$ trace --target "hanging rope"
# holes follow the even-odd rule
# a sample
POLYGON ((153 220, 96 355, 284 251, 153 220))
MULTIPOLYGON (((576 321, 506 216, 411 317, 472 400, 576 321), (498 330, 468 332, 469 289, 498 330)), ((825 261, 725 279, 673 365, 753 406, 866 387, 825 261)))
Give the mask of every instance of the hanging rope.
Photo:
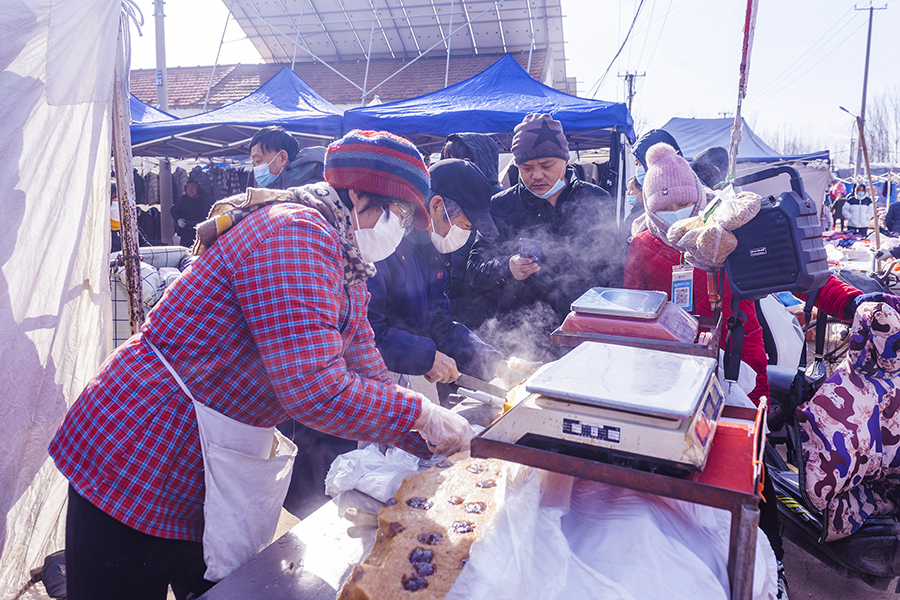
POLYGON ((733 177, 735 173, 738 149, 742 136, 742 122, 741 111, 743 99, 746 95, 753 41, 755 32, 758 0, 748 0, 746 9, 739 84, 737 104, 734 123, 731 130, 731 137, 729 153, 729 177, 733 177))

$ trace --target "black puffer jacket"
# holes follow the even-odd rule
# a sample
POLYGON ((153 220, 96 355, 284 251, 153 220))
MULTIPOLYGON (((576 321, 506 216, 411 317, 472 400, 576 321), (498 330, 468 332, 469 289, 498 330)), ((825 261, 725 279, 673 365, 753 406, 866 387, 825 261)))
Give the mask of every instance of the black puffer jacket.
POLYGON ((542 333, 559 325, 569 311, 571 302, 593 286, 622 287, 624 255, 616 223, 614 204, 609 194, 600 187, 578 180, 569 167, 566 176, 569 182, 554 206, 532 194, 520 183, 496 196, 492 199, 491 214, 499 232, 498 240, 489 240, 479 235, 471 251, 467 269, 474 286, 481 291, 498 290, 498 310, 501 316, 542 303, 552 308, 552 316, 542 312, 540 319, 554 322, 541 324, 542 333), (519 252, 519 238, 537 239, 541 244, 541 270, 521 282, 513 278, 508 266, 509 259, 519 252))
POLYGON ((267 187, 271 189, 286 189, 324 181, 324 161, 326 148, 321 146, 302 147, 295 160, 289 163, 280 175, 267 187))

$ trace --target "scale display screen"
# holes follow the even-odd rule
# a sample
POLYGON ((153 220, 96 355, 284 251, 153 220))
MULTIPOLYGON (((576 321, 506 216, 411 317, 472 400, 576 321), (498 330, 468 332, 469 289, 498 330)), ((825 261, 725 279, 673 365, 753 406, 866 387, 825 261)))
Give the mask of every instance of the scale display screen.
POLYGON ((707 392, 711 378, 715 376, 716 361, 712 358, 695 356, 627 346, 593 342, 585 342, 527 381, 525 390, 552 398, 674 420, 682 420, 694 414, 707 392))
POLYGON ((596 287, 590 289, 572 303, 571 307, 576 313, 615 316, 644 319, 655 319, 668 299, 665 293, 658 291, 652 291, 612 288, 596 287))

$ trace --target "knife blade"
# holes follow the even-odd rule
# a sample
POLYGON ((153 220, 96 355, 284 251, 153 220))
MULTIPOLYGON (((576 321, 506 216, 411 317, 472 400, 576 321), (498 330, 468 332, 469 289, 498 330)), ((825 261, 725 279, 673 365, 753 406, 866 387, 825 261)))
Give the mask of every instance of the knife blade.
POLYGON ((486 393, 499 398, 505 398, 509 391, 502 388, 466 374, 460 374, 459 378, 454 383, 458 386, 469 389, 486 393))

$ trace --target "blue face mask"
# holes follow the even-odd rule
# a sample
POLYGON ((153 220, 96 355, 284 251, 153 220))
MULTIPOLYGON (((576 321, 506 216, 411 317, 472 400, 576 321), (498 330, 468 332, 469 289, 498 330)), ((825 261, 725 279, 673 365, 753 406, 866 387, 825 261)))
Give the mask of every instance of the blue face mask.
POLYGON ((646 172, 645 166, 638 165, 636 169, 635 177, 639 185, 643 186, 644 179, 646 172))
POLYGON ((563 180, 559 179, 548 191, 543 194, 539 194, 528 188, 530 192, 539 198, 543 199, 547 199, 555 194, 564 188, 566 184, 563 180))
POLYGON ((272 174, 269 169, 269 165, 278 155, 277 153, 268 163, 254 167, 254 177, 257 183, 262 187, 266 187, 272 183, 280 174, 272 174))
POLYGON ((629 205, 633 207, 638 205, 640 203, 637 195, 626 195, 626 200, 629 205))

